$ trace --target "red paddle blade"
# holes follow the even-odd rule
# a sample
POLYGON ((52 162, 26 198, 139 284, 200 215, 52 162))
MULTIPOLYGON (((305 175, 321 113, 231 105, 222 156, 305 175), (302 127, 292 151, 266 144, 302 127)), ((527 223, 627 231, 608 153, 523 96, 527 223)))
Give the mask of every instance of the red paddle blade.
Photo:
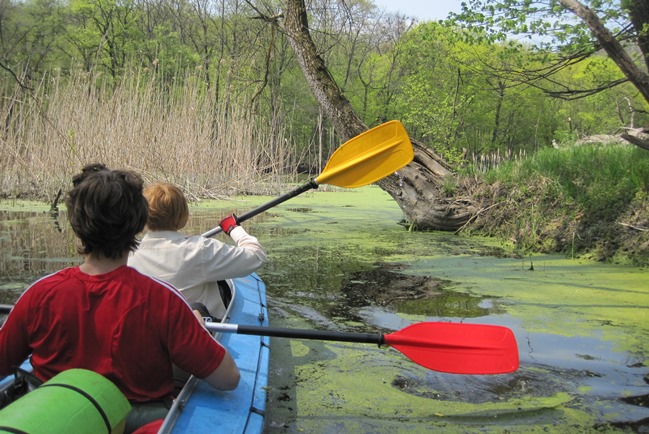
POLYGON ((513 332, 509 329, 501 326, 435 322, 422 322, 411 325, 393 333, 384 336, 384 343, 401 352, 417 364, 436 371, 459 374, 497 374, 514 372, 519 366, 519 357, 517 345, 513 332))

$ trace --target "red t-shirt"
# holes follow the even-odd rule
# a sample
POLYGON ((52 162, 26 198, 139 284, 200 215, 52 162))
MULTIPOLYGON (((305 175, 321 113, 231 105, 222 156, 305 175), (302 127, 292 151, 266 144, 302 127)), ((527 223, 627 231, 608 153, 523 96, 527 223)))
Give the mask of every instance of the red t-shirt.
POLYGON ((141 274, 133 268, 122 266, 106 274, 90 275, 81 272, 78 267, 68 268, 38 280, 21 295, 0 331, 0 375, 8 375, 30 355, 35 374, 43 380, 48 380, 58 373, 71 368, 85 368, 101 374, 110 380, 132 401, 146 401, 160 399, 170 395, 173 389, 172 364, 200 378, 205 378, 219 366, 226 351, 198 321, 182 295, 168 284, 141 274))

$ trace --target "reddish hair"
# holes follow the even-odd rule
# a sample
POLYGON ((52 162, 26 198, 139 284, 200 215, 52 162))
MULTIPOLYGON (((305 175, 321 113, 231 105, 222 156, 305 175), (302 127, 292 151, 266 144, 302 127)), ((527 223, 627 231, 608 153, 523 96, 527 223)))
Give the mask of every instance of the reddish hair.
POLYGON ((147 223, 147 228, 154 231, 169 230, 175 231, 184 227, 188 221, 189 215, 189 211, 187 201, 182 191, 177 187, 171 184, 165 183, 156 183, 149 186, 144 189, 144 196, 148 202, 149 212, 147 223))

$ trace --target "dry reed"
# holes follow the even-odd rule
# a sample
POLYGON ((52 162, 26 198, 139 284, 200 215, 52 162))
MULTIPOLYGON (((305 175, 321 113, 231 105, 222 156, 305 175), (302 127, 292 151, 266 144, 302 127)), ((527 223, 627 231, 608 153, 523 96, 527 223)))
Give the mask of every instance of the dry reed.
POLYGON ((6 96, 0 103, 0 119, 4 120, 0 140, 0 197, 27 197, 51 201, 60 188, 67 189, 71 175, 87 163, 102 162, 113 168, 129 168, 140 172, 147 182, 163 180, 178 184, 193 198, 218 197, 240 193, 269 194, 281 188, 289 169, 298 165, 293 156, 298 154, 286 137, 285 129, 270 117, 251 114, 247 101, 215 103, 206 93, 201 82, 188 75, 177 82, 163 88, 153 75, 134 71, 109 89, 103 79, 87 73, 77 73, 67 77, 49 76, 28 92, 18 87, 10 88, 10 84, 0 85, 0 91, 6 96))

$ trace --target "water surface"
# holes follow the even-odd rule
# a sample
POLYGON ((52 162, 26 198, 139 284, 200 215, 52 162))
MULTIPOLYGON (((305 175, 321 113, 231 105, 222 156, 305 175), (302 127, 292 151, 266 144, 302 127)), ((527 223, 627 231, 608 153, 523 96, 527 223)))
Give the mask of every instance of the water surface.
MULTIPOLYGON (((458 375, 435 372, 411 362, 396 350, 367 344, 353 344, 271 338, 271 370, 267 423, 268 433, 411 432, 649 432, 649 393, 648 342, 649 276, 646 270, 570 259, 552 255, 514 256, 509 246, 496 240, 473 238, 441 233, 410 233, 397 224, 403 215, 394 202, 376 187, 353 190, 319 191, 303 194, 243 224, 250 232, 260 238, 271 260, 258 272, 267 284, 272 326, 389 333, 419 321, 437 321, 503 325, 513 330, 519 345, 520 367, 515 373, 500 375, 458 375)), ((25 206, 23 210, 0 213, 0 302, 12 302, 30 282, 44 274, 78 262, 73 238, 63 213, 53 218, 44 207, 25 206)), ((244 197, 228 202, 193 204, 188 234, 202 233, 217 225, 222 216, 232 211, 241 214, 271 198, 244 197)))

